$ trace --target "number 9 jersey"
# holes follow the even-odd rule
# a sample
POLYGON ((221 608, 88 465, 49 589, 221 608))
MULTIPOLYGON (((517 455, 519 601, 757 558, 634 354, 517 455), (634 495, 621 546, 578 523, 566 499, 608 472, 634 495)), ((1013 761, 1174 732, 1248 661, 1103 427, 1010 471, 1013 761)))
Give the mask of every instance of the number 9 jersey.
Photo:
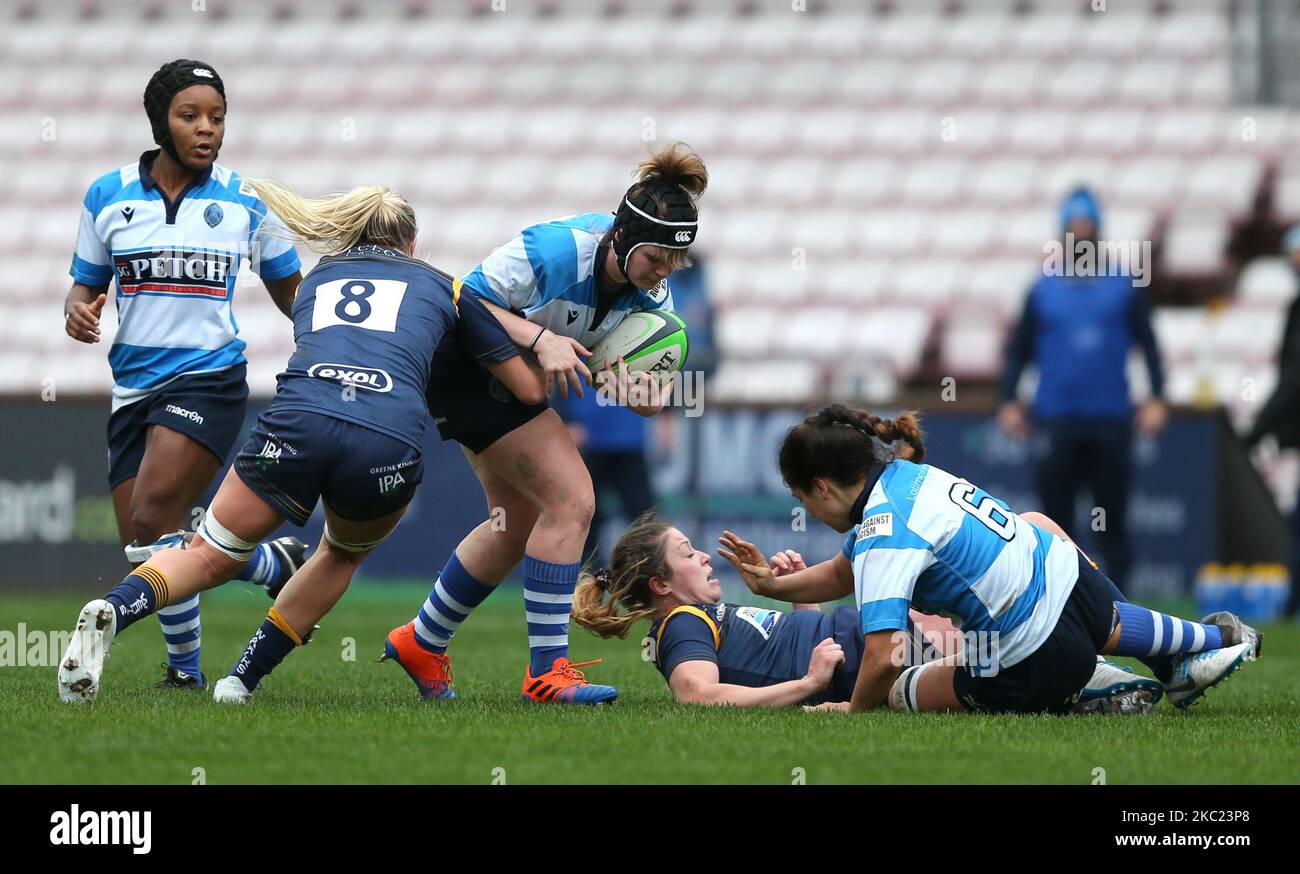
POLYGON ((421 449, 428 416, 425 394, 430 375, 433 356, 440 344, 454 344, 481 364, 502 361, 519 354, 515 344, 480 302, 453 292, 452 279, 424 262, 381 246, 362 246, 323 259, 302 281, 292 310, 296 350, 278 379, 275 409, 315 412, 366 426, 421 449))

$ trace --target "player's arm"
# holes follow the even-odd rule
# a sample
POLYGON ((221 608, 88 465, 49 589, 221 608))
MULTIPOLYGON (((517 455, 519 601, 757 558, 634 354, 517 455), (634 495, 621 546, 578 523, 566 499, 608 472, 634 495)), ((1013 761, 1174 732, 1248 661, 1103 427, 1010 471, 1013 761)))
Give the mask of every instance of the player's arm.
POLYGON ((65 299, 64 309, 66 333, 72 338, 81 342, 91 344, 100 342, 100 316, 106 301, 107 284, 91 286, 75 281, 65 299))
POLYGON ((456 328, 462 350, 471 356, 482 367, 494 376, 523 403, 533 405, 542 403, 545 399, 544 379, 540 369, 523 355, 502 324, 489 310, 485 302, 472 293, 459 295, 455 304, 457 316, 456 328))
POLYGON ((901 670, 903 661, 895 656, 899 642, 898 633, 908 629, 910 604, 916 583, 921 574, 935 559, 928 543, 901 524, 899 532, 868 534, 856 540, 853 549, 853 575, 859 609, 860 628, 865 644, 854 692, 848 705, 832 705, 828 708, 859 712, 879 706, 901 670))
POLYGON ((302 277, 300 271, 295 271, 291 275, 276 279, 264 279, 264 284, 269 295, 279 310, 287 317, 292 318, 292 308, 302 277))
POLYGON ((853 574, 847 560, 841 555, 803 570, 777 577, 759 549, 753 544, 740 538, 730 531, 725 531, 719 541, 722 546, 717 552, 735 567, 748 587, 756 594, 794 603, 815 603, 842 598, 853 591, 853 574))
POLYGON ((763 687, 749 687, 719 682, 719 666, 714 662, 706 660, 683 661, 674 668, 669 677, 670 690, 679 703, 752 707, 783 707, 796 704, 821 691, 829 684, 836 667, 844 661, 843 649, 828 637, 820 643, 813 653, 807 674, 801 678, 763 687))
POLYGON ((543 373, 540 368, 528 363, 523 356, 516 355, 504 361, 485 364, 487 370, 504 384, 518 400, 527 405, 536 405, 542 403, 546 396, 543 373))
POLYGON ((848 707, 848 712, 860 712, 877 707, 883 702, 890 688, 901 672, 902 667, 893 656, 897 647, 896 630, 878 630, 865 635, 864 651, 853 694, 848 707))
POLYGON ((100 338, 100 316, 106 300, 106 293, 114 275, 111 254, 108 247, 100 237, 94 218, 101 205, 96 194, 96 186, 92 185, 83 200, 77 240, 70 270, 73 284, 64 302, 65 332, 74 339, 89 344, 98 342, 100 338))
POLYGON ((567 398, 570 385, 575 389, 579 396, 583 396, 582 379, 592 384, 592 375, 584 360, 592 354, 575 339, 559 335, 485 298, 479 299, 497 318, 506 332, 515 343, 533 353, 544 373, 545 389, 548 395, 554 378, 562 396, 567 398))

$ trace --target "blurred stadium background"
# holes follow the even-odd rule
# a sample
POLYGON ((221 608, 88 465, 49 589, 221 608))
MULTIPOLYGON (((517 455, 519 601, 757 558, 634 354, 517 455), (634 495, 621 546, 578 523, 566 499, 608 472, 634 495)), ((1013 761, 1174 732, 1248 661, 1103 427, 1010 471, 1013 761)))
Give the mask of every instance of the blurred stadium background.
MULTIPOLYGON (((1296 292, 1294 272, 1277 250, 1284 229, 1300 218, 1299 12, 1295 3, 1239 0, 821 0, 766 2, 663 0, 469 0, 251 0, 0 2, 0 585, 82 587, 122 566, 103 474, 112 314, 106 310, 104 344, 86 347, 65 337, 59 319, 82 196, 90 180, 152 148, 140 94, 156 66, 177 56, 208 60, 224 77, 231 111, 220 161, 246 176, 276 176, 313 195, 373 182, 392 185, 412 201, 422 224, 421 255, 460 274, 527 224, 557 215, 613 208, 648 144, 688 141, 712 171, 697 248, 706 264, 720 366, 706 381, 704 416, 682 416, 678 447, 656 464, 663 504, 697 535, 733 526, 775 549, 787 544, 821 558, 837 545, 830 532, 791 532, 791 501, 774 468, 776 441, 804 406, 829 399, 923 409, 931 426, 934 459, 1027 510, 1034 505, 1026 449, 992 425, 1004 340, 1057 227, 1059 199, 1080 182, 1095 187, 1105 210, 1104 238, 1151 242, 1155 322, 1176 419, 1162 438, 1137 444, 1139 475, 1130 522, 1139 538, 1134 590, 1182 593, 1204 561, 1284 561, 1286 530, 1277 510, 1290 511, 1300 470, 1291 454, 1267 450, 1245 466, 1222 416, 1242 431, 1272 390, 1285 310, 1296 292), (1226 493, 1242 495, 1243 514, 1225 517, 1226 493), (955 378, 955 397, 940 396, 944 378, 955 378)), ((375 575, 429 575, 482 511, 482 497, 457 451, 432 445, 437 460, 405 531, 368 569, 375 575)), ((253 395, 266 399, 293 345, 288 325, 252 276, 236 303, 253 395)), ((1134 357, 1133 380, 1140 398, 1147 376, 1134 357)))

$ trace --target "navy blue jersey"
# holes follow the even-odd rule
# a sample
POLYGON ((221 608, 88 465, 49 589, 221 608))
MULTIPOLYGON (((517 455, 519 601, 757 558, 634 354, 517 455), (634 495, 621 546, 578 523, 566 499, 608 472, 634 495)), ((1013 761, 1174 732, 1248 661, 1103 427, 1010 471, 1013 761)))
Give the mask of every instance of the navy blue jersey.
POLYGON ((844 647, 846 662, 836 672, 828 689, 808 699, 809 704, 821 700, 848 700, 860 664, 862 643, 856 628, 856 614, 852 607, 840 607, 831 615, 818 610, 781 611, 724 604, 683 606, 652 625, 649 635, 654 642, 655 664, 666 680, 682 662, 703 660, 717 664, 721 683, 750 687, 762 687, 802 678, 807 672, 813 649, 825 638, 833 638, 844 647))
POLYGON ((431 363, 438 350, 483 362, 504 360, 519 353, 497 320, 483 306, 453 292, 451 278, 425 263, 383 246, 361 246, 321 260, 300 285, 293 309, 296 350, 278 379, 276 408, 306 410, 357 423, 421 448, 428 415, 425 397, 431 377, 431 363))

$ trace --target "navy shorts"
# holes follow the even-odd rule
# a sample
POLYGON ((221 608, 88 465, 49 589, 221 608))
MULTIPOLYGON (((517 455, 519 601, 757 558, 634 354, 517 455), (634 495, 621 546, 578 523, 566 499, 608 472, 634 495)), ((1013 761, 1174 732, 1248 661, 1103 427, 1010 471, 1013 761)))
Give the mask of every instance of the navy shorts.
POLYGON ((1111 590, 1105 577, 1079 553, 1079 576, 1051 635, 1027 658, 993 676, 972 677, 965 666, 957 667, 954 676, 954 692, 969 709, 980 712, 1067 713, 1077 700, 1079 693, 1095 671, 1097 654, 1110 636, 1114 606, 1111 590))
POLYGON ((233 465, 241 480, 270 506, 299 527, 307 522, 319 498, 338 516, 351 521, 363 522, 383 517, 404 507, 411 499, 423 476, 421 451, 403 441, 366 426, 316 412, 278 408, 273 403, 259 417, 233 465))
POLYGON ((137 475, 144 455, 148 426, 160 425, 188 437, 211 451, 223 465, 243 428, 247 404, 246 364, 242 364, 217 372, 181 376, 149 396, 120 408, 110 416, 107 429, 110 490, 137 475))
POLYGON ((499 439, 544 412, 549 406, 546 402, 536 405, 523 404, 495 377, 472 361, 464 360, 447 369, 435 369, 431 376, 427 398, 430 411, 443 441, 454 440, 476 454, 481 453, 499 439))

